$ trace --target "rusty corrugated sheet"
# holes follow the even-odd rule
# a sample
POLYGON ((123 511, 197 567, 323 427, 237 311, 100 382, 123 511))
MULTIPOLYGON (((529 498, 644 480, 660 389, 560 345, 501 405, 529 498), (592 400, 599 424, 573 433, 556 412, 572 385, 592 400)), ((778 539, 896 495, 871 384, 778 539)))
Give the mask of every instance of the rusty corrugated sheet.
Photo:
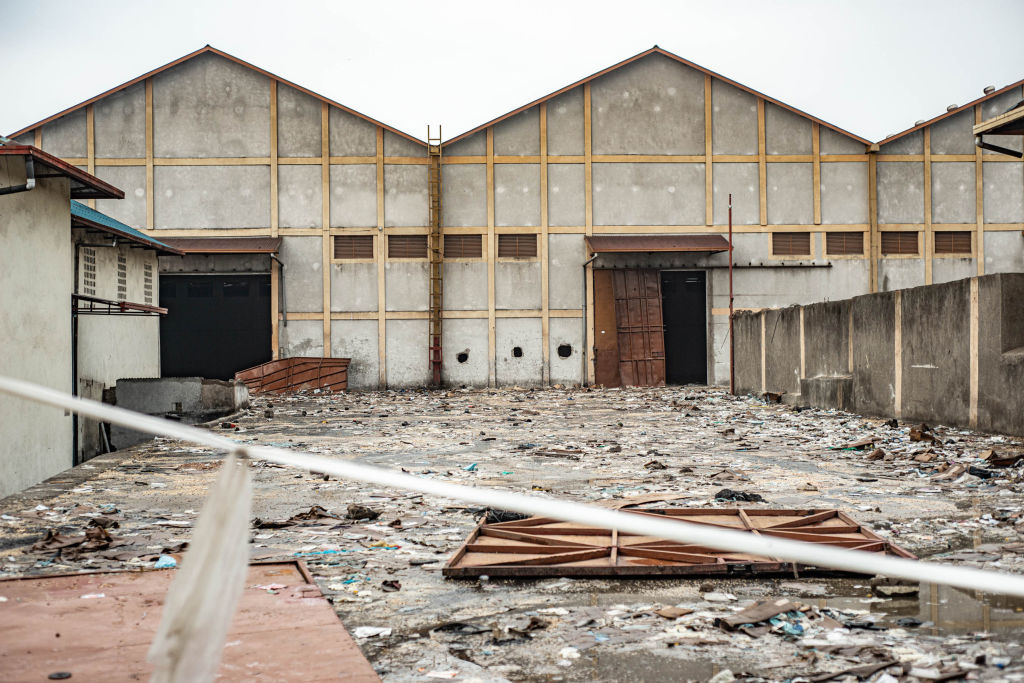
POLYGON ((589 236, 585 238, 591 252, 598 253, 663 252, 720 252, 729 250, 729 242, 720 235, 710 235, 697 234, 693 235, 611 235, 589 236))
POLYGON ((306 357, 294 357, 272 361, 235 373, 235 379, 244 382, 252 393, 297 391, 303 389, 329 389, 333 391, 343 391, 347 389, 347 370, 351 360, 346 358, 306 357))
POLYGON ((217 253, 230 254, 265 253, 277 253, 280 249, 282 238, 278 237, 201 237, 199 238, 163 238, 162 241, 168 245, 187 254, 213 254, 217 253))

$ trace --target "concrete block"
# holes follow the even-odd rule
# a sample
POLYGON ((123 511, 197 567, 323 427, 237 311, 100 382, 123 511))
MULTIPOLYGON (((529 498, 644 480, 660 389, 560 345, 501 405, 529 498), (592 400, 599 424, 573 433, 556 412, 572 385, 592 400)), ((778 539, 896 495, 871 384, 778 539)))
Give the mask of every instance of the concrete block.
POLYGON ((384 130, 383 136, 384 150, 385 157, 426 157, 426 145, 394 133, 388 130, 384 130))
POLYGON ((146 226, 147 213, 146 190, 146 169, 142 167, 122 167, 98 166, 95 175, 101 179, 123 190, 125 194, 124 200, 97 200, 96 209, 132 227, 142 228, 146 226))
POLYGON ((549 309, 579 309, 583 302, 583 270, 582 265, 586 259, 586 248, 583 235, 573 234, 551 234, 549 238, 549 309))
POLYGON ((495 308, 503 310, 541 309, 541 265, 539 261, 499 261, 495 266, 495 308))
POLYGON ((813 224, 813 166, 808 163, 768 163, 767 168, 767 219, 769 224, 813 224))
POLYGON ((854 382, 852 376, 847 376, 809 378, 800 380, 800 404, 820 408, 842 410, 849 410, 853 409, 854 382))
POLYGON ((279 82, 277 87, 278 155, 282 157, 321 157, 321 122, 322 102, 315 98, 283 83, 279 82))
POLYGON ((821 154, 862 154, 866 152, 866 145, 855 139, 842 134, 825 126, 820 126, 819 131, 819 148, 821 154))
POLYGON ((331 165, 330 170, 330 187, 331 191, 330 212, 331 227, 373 227, 377 225, 377 216, 376 167, 372 165, 331 165))
POLYGON ((868 162, 822 163, 820 173, 821 218, 823 224, 865 224, 870 221, 869 206, 868 162))
MULTIPOLYGON (((1018 87, 982 103, 982 120, 984 121, 1004 113, 1008 111, 1019 103, 1021 98, 1021 91, 1018 87)), ((986 135, 985 140, 989 143, 1018 151, 1024 150, 1024 138, 1019 135, 986 135)), ((983 150, 983 155, 998 154, 987 150, 983 150)))
POLYGON ((582 87, 577 87, 550 100, 547 106, 547 142, 549 155, 584 155, 584 118, 583 91, 582 87))
POLYGON ((495 321, 496 347, 496 382, 500 385, 512 385, 527 386, 540 384, 543 380, 542 326, 540 318, 500 318, 495 321))
POLYGON ((882 258, 879 262, 879 289, 884 292, 920 286, 924 284, 924 263, 919 259, 912 259, 882 258))
POLYGON ((668 154, 695 155, 704 153, 704 74, 662 55, 653 54, 591 81, 593 154, 668 154))
POLYGON ((532 164, 499 164, 494 167, 495 197, 495 225, 500 226, 536 226, 540 224, 540 166, 532 164))
MULTIPOLYGON (((425 226, 429 225, 428 167, 424 165, 395 165, 385 164, 384 169, 384 187, 385 227, 400 226, 425 226)), ((398 139, 405 139, 392 136, 398 139)))
POLYGON ((800 393, 800 309, 796 306, 765 311, 766 382, 768 391, 793 394, 800 393))
POLYGON ((428 361, 427 345, 429 328, 429 320, 388 320, 386 324, 386 372, 387 384, 389 388, 424 386, 431 381, 431 371, 428 361))
POLYGON ((924 196, 923 189, 924 177, 923 164, 916 162, 877 162, 877 188, 879 223, 924 223, 924 196))
POLYGON ((932 220, 936 223, 963 223, 976 224, 976 191, 974 162, 933 162, 931 166, 932 202, 932 220))
POLYGON ((974 136, 972 130, 974 123, 974 113, 972 109, 957 114, 937 122, 930 127, 931 154, 975 154, 974 136))
POLYGON ((34 145, 34 133, 30 131, 19 136, 13 139, 15 140, 16 144, 23 145, 34 145))
POLYGON ((740 395, 749 394, 758 394, 762 393, 761 371, 761 313, 740 312, 734 317, 735 357, 735 365, 734 369, 735 381, 734 389, 736 394, 740 395))
POLYGON ((560 383, 565 385, 582 384, 583 370, 583 357, 584 343, 582 318, 552 318, 549 322, 549 379, 552 384, 560 383))
POLYGON ((156 157, 267 157, 270 151, 270 79, 250 68, 214 54, 206 53, 180 64, 153 77, 153 105, 154 153, 156 157))
POLYGON ((919 130, 894 140, 894 141, 880 146, 879 154, 923 154, 923 132, 919 130))
POLYGON ((810 154, 812 150, 812 124, 810 120, 786 109, 770 103, 765 104, 766 154, 810 154))
POLYGON ((854 367, 853 374, 853 404, 858 411, 864 414, 886 416, 894 414, 895 390, 894 386, 895 338, 894 326, 895 320, 895 294, 888 292, 852 298, 854 367))
POLYGON ((849 341, 851 308, 849 299, 811 304, 804 307, 805 343, 805 377, 828 376, 826 377, 845 376, 850 373, 849 354, 849 341))
POLYGON ((548 209, 549 225, 556 226, 581 226, 585 225, 586 198, 585 193, 585 169, 583 164, 556 164, 548 166, 548 209))
POLYGON ((328 117, 329 143, 329 152, 331 156, 374 156, 376 152, 376 126, 370 122, 357 116, 348 113, 336 107, 330 107, 328 117))
POLYGON ((267 228, 270 223, 270 187, 269 166, 164 166, 154 168, 154 205, 156 228, 267 228))
POLYGON ((486 154, 486 131, 482 130, 464 139, 450 145, 446 145, 444 149, 444 156, 482 156, 486 154))
POLYGON ((710 335, 712 340, 711 349, 711 356, 709 360, 710 369, 709 384, 728 387, 730 378, 729 363, 729 349, 728 320, 727 316, 714 316, 710 326, 711 330, 710 335))
POLYGON ((933 284, 939 284, 963 279, 972 277, 977 274, 977 267, 974 258, 933 258, 932 279, 933 284))
POLYGON ((751 94, 713 77, 712 82, 712 154, 743 154, 756 155, 758 151, 757 110, 757 98, 751 94))
POLYGON ((488 306, 488 274, 486 261, 446 261, 444 265, 444 280, 443 302, 445 310, 486 310, 488 306))
POLYGON ((297 357, 323 357, 323 322, 318 320, 288 320, 286 327, 283 323, 279 328, 279 334, 282 358, 297 357))
POLYGON ((336 263, 331 265, 331 310, 342 312, 365 312, 378 311, 377 263, 336 263))
POLYGON ((870 290, 870 263, 868 259, 845 259, 843 260, 832 260, 832 267, 827 270, 814 271, 814 275, 820 279, 820 283, 816 285, 817 297, 811 301, 823 299, 835 300, 852 298, 870 290))
POLYGON ((760 220, 759 205, 759 169, 757 163, 715 163, 712 170, 713 198, 713 220, 715 224, 726 225, 728 221, 728 195, 732 193, 733 209, 733 225, 749 225, 758 224, 760 220))
POLYGON ((1001 232, 988 232, 984 234, 985 273, 1011 272, 1024 272, 1024 235, 1019 231, 1001 232))
POLYGON ((145 84, 139 83, 98 101, 94 105, 95 157, 100 158, 138 158, 145 157, 145 84))
POLYGON ((442 380, 445 385, 457 386, 483 387, 487 385, 489 376, 488 349, 488 319, 445 319, 443 323, 444 342, 442 352, 442 380))
POLYGON ((375 389, 379 387, 378 321, 374 320, 336 320, 331 322, 331 357, 351 358, 351 362, 348 369, 348 389, 375 389))
POLYGON ((704 225, 704 165, 695 163, 594 163, 593 168, 594 197, 594 225, 704 225))
POLYGON ((84 108, 42 126, 42 137, 41 144, 44 151, 59 157, 87 157, 86 112, 84 108))
POLYGON ((284 272, 287 310, 291 312, 323 312, 322 238, 318 236, 284 236, 282 242, 280 257, 285 266, 284 272))
POLYGON ((494 155, 520 156, 527 155, 540 155, 540 149, 539 106, 535 106, 503 121, 494 126, 494 155))
POLYGON ((278 167, 279 227, 312 228, 322 227, 322 167, 318 165, 282 165, 278 167))
POLYGON ((429 307, 429 264, 427 260, 421 261, 390 261, 385 263, 385 305, 387 311, 426 311, 429 307))
POLYGON ((984 219, 986 223, 1013 223, 1024 222, 1024 162, 983 162, 984 202, 984 219))
POLYGON ((163 416, 169 414, 183 416, 183 421, 193 424, 220 416, 231 414, 249 405, 249 393, 245 384, 236 380, 227 381, 194 377, 174 377, 170 378, 125 378, 116 380, 116 402, 119 407, 146 414, 163 416))
POLYGON ((1024 318, 1020 314, 1020 303, 1024 298, 1024 276, 1018 273, 979 278, 979 355, 978 369, 980 390, 978 404, 978 429, 1020 435, 1024 434, 1024 372, 1024 355, 1020 351, 1024 344, 1024 318))
POLYGON ((486 173, 486 166, 482 164, 448 165, 443 170, 442 205, 443 221, 445 226, 487 226, 486 173))

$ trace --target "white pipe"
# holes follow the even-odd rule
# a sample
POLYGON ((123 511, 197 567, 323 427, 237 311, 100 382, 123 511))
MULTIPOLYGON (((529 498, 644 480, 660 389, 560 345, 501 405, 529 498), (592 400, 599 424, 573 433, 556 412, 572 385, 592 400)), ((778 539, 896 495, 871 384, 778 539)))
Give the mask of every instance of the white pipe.
POLYGON ((988 592, 1024 597, 1024 576, 925 561, 918 561, 785 539, 622 512, 599 507, 485 488, 442 482, 348 461, 260 446, 245 445, 208 431, 80 398, 23 381, 0 377, 0 391, 74 412, 101 421, 115 423, 135 430, 187 441, 280 464, 351 479, 540 516, 711 547, 721 550, 746 553, 798 563, 872 575, 876 574, 988 592))

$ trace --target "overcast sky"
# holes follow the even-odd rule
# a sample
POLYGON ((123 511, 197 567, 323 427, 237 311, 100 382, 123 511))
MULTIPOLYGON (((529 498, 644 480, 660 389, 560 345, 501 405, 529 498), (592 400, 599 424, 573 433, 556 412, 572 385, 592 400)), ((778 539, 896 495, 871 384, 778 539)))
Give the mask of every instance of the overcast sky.
POLYGON ((6 69, 0 104, 0 132, 8 134, 208 44, 423 139, 427 124, 443 124, 445 140, 656 44, 683 57, 868 139, 876 140, 980 96, 985 85, 1001 86, 1024 78, 1024 3, 1020 0, 881 0, 819 1, 719 0, 708 2, 637 0, 565 2, 559 0, 343 1, 279 0, 145 2, 140 0, 5 2, 0 60, 6 69))

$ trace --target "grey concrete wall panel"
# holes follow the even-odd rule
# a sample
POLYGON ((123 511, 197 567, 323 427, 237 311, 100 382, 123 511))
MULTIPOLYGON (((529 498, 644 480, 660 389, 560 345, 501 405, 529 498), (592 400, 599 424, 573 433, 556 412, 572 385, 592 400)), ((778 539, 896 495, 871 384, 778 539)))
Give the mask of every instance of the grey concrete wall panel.
POLYGON ((146 226, 147 213, 146 190, 146 167, 134 167, 98 166, 95 175, 101 179, 123 190, 125 194, 124 200, 97 200, 96 209, 132 227, 142 228, 146 226))
POLYGON ((500 385, 513 385, 526 386, 542 384, 543 378, 542 326, 540 318, 499 318, 495 322, 496 348, 496 382, 500 385), (516 357, 515 348, 520 348, 521 355, 516 357))
POLYGON ((998 232, 988 232, 984 234, 985 273, 1011 272, 1024 272, 1024 235, 1017 231, 998 232))
POLYGON ((984 162, 983 167, 984 197, 984 222, 989 223, 1011 223, 1024 222, 1024 162, 984 162))
POLYGON ((376 126, 369 121, 348 113, 336 107, 330 107, 328 115, 329 141, 329 152, 331 156, 374 156, 376 152, 376 126))
POLYGON ((894 410, 895 391, 894 382, 895 344, 895 293, 880 293, 875 295, 855 297, 851 302, 854 334, 853 343, 854 356, 853 385, 853 401, 858 411, 870 415, 892 415, 894 410))
POLYGON ((270 79, 251 69, 214 54, 205 53, 153 77, 153 104, 154 154, 158 157, 200 158, 213 157, 267 157, 270 151, 270 79))
POLYGON ((268 166, 167 166, 154 169, 154 207, 156 228, 267 228, 270 223, 270 182, 268 166))
POLYGON ((584 155, 584 116, 583 87, 577 87, 550 100, 547 105, 547 143, 549 155, 584 155))
POLYGON ((17 144, 22 145, 35 145, 34 141, 35 137, 34 132, 30 131, 19 136, 15 138, 13 138, 17 144))
POLYGON ((386 372, 387 386, 393 388, 423 386, 431 382, 431 372, 427 356, 428 320, 388 320, 386 324, 386 347, 387 351, 386 372))
POLYGON ((426 311, 429 307, 429 262, 424 261, 390 261, 385 263, 385 306, 387 311, 426 311))
POLYGON ((582 265, 586 259, 586 248, 583 235, 571 234, 551 234, 549 238, 549 309, 579 309, 583 303, 583 270, 582 265))
POLYGON ((495 264, 495 308, 502 310, 516 310, 541 309, 541 265, 540 261, 509 262, 501 261, 495 264))
POLYGON ((924 266, 921 260, 917 258, 912 259, 882 258, 879 262, 879 285, 881 291, 891 291, 924 285, 924 266))
POLYGON ((837 132, 825 126, 819 126, 819 149, 821 154, 862 154, 866 152, 866 145, 859 141, 837 132))
POLYGON ((322 312, 323 306, 322 238, 318 236, 285 236, 282 240, 280 257, 285 266, 284 272, 286 293, 285 301, 288 312, 322 312))
POLYGON ((330 170, 330 221, 331 227, 376 227, 377 220, 376 165, 331 165, 330 170))
POLYGON ((976 190, 974 162, 933 162, 931 166, 932 200, 932 219, 934 223, 963 223, 976 224, 976 190))
POLYGON ((320 157, 322 136, 321 123, 322 101, 287 85, 279 82, 277 87, 278 155, 282 157, 320 157))
POLYGON ((850 374, 849 360, 850 300, 843 300, 812 304, 804 307, 805 337, 805 374, 810 378, 822 376, 831 377, 850 374))
POLYGON ((480 261, 446 261, 444 265, 444 280, 443 305, 445 310, 486 310, 488 306, 488 271, 486 262, 480 261))
POLYGON ((397 165, 385 164, 384 169, 384 201, 385 227, 408 226, 420 227, 429 225, 428 167, 424 165, 397 165))
POLYGON ((582 384, 583 365, 582 360, 584 346, 582 318, 554 318, 549 321, 549 379, 552 384, 559 383, 567 385, 582 384), (569 356, 564 357, 560 356, 559 349, 564 345, 568 345, 569 356))
POLYGON ((331 357, 351 358, 351 362, 348 369, 348 387, 355 390, 380 388, 379 373, 378 324, 377 320, 336 320, 331 322, 331 357))
POLYGON ((593 212, 595 225, 703 225, 705 220, 704 211, 704 164, 678 163, 593 163, 593 212))
POLYGON ((140 158, 146 156, 145 137, 145 85, 139 83, 102 99, 94 104, 94 115, 95 157, 100 158, 140 158))
POLYGON ((714 163, 712 171, 713 197, 713 222, 719 225, 728 225, 728 195, 732 193, 733 209, 733 225, 751 225, 758 224, 760 220, 759 201, 759 169, 757 163, 714 163))
POLYGON ((482 156, 486 154, 486 130, 482 130, 474 134, 449 146, 445 146, 444 151, 444 156, 482 156))
POLYGON ((378 311, 377 263, 336 263, 331 265, 331 310, 341 312, 369 312, 378 311))
POLYGON ((868 162, 844 162, 842 163, 826 163, 821 165, 820 176, 821 218, 823 224, 867 224, 870 220, 868 162))
POLYGON ((757 98, 751 94, 713 77, 712 82, 712 154, 735 154, 754 155, 758 154, 757 98))
POLYGON ((767 163, 767 219, 769 224, 813 224, 814 217, 813 206, 813 165, 808 163, 767 163))
POLYGON ((481 164, 460 164, 445 166, 443 172, 442 203, 443 222, 445 226, 471 226, 478 227, 487 225, 487 210, 486 187, 487 183, 486 166, 481 164))
POLYGON ((666 154, 695 155, 704 153, 704 74, 664 56, 654 54, 591 81, 593 154, 666 154))
POLYGON ((969 320, 969 281, 961 281, 902 291, 902 416, 909 420, 932 420, 947 424, 961 422, 968 413, 969 399, 969 326, 961 322, 969 320), (959 320, 962 324, 948 324, 959 320))
MULTIPOLYGON (((812 271, 819 279, 821 289, 818 291, 816 299, 825 299, 829 300, 846 299, 857 296, 870 289, 870 261, 866 259, 831 260, 832 268, 825 270, 812 271)), ((868 241, 865 235, 865 243, 868 241)))
POLYGON ((770 391, 800 394, 800 307, 794 307, 765 311, 766 386, 770 391))
POLYGON ((269 274, 271 270, 271 261, 269 255, 265 254, 191 254, 184 256, 171 255, 159 257, 159 270, 160 274, 169 273, 242 273, 269 274))
POLYGON ((500 226, 538 226, 540 222, 540 166, 533 164, 499 164, 494 167, 495 197, 495 225, 500 226))
POLYGON ((489 377, 488 348, 488 319, 446 319, 443 323, 444 342, 442 352, 442 382, 449 386, 487 387, 489 377), (463 362, 458 361, 460 354, 465 354, 463 362))
POLYGON ((503 121, 494 126, 494 155, 519 156, 540 155, 540 145, 539 106, 535 106, 503 121))
POLYGON ((924 223, 924 196, 923 189, 924 177, 923 164, 916 162, 877 162, 877 194, 879 222, 884 224, 901 223, 924 223))
POLYGON ((1024 358, 1020 346, 1024 345, 1024 319, 1021 315, 1020 303, 1024 298, 1024 274, 1003 274, 979 279, 979 374, 978 427, 983 430, 1023 435, 1024 430, 1024 358))
POLYGON ((879 154, 923 154, 923 132, 919 130, 894 140, 894 141, 880 146, 879 154))
POLYGON ((812 122, 808 119, 776 105, 767 102, 765 108, 766 154, 812 154, 812 122))
POLYGON ((292 357, 323 357, 323 322, 318 320, 289 320, 286 326, 282 324, 279 329, 279 334, 281 350, 281 357, 287 358, 292 357))
POLYGON ((87 157, 86 112, 84 108, 42 126, 41 141, 42 149, 49 153, 62 158, 71 157, 87 157))
POLYGON ((973 109, 957 114, 937 122, 930 127, 930 142, 932 154, 975 154, 975 148, 973 131, 974 119, 973 109))
POLYGON ((735 380, 734 389, 736 394, 760 394, 762 385, 761 380, 761 315, 757 313, 742 312, 736 315, 733 322, 733 332, 735 339, 735 361, 734 370, 735 380))
POLYGON ((586 209, 585 180, 585 169, 583 164, 553 164, 548 166, 548 220, 550 226, 584 226, 586 209))
POLYGON ((322 167, 318 165, 282 165, 278 167, 279 217, 279 226, 289 228, 322 228, 322 167))
MULTIPOLYGON (((1009 91, 982 103, 982 122, 1004 113, 1018 105, 1021 100, 1022 93, 1020 88, 1014 88, 1009 91)), ((986 142, 1018 151, 1024 150, 1024 137, 1017 135, 985 135, 986 142)), ((987 155, 999 153, 983 150, 983 154, 987 155)))
POLYGON ((426 157, 426 146, 413 141, 384 129, 383 135, 384 155, 390 157, 426 157))
POLYGON ((933 258, 932 279, 933 284, 945 283, 972 277, 977 274, 977 267, 974 258, 933 258))
POLYGON ((710 323, 711 355, 709 359, 710 371, 709 382, 714 385, 723 386, 728 386, 730 378, 729 365, 729 340, 728 319, 724 316, 713 316, 710 323))

